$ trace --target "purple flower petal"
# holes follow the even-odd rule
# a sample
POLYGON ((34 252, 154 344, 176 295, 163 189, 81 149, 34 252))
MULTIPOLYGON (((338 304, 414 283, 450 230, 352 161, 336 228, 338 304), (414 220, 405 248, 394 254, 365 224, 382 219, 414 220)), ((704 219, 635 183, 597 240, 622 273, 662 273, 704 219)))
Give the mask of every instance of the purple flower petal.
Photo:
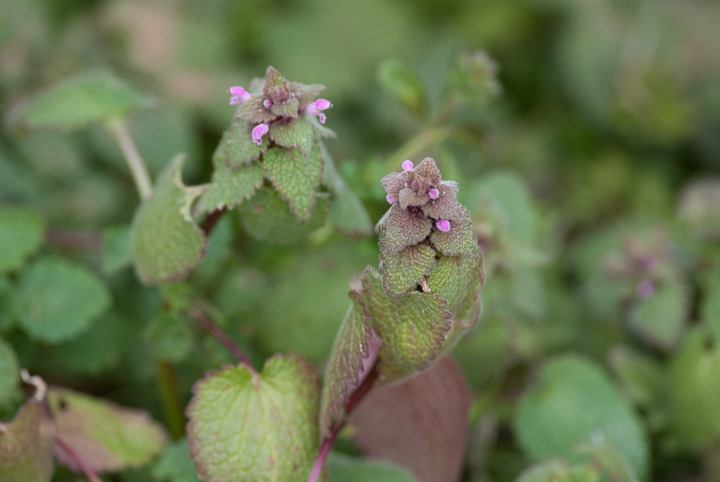
POLYGON ((228 93, 230 93, 232 97, 230 101, 230 105, 243 104, 249 100, 252 95, 243 88, 238 86, 235 86, 228 89, 228 93))
POLYGON ((401 166, 404 171, 414 171, 414 167, 412 161, 408 160, 407 160, 403 162, 401 166))
POLYGON ((438 189, 430 189, 428 192, 428 197, 433 200, 438 198, 439 197, 439 193, 438 189))
POLYGON ((387 202, 390 204, 394 204, 398 201, 391 195, 389 193, 386 197, 387 202))
POLYGON ((269 129, 269 125, 266 123, 261 123, 256 126, 252 131, 252 139, 256 144, 261 145, 263 136, 268 133, 269 129))
POLYGON ((269 109, 273 104, 273 102, 269 99, 265 99, 263 102, 263 106, 267 109, 269 109))
POLYGON ((449 232, 451 228, 450 224, 448 220, 441 219, 436 222, 436 225, 437 229, 443 232, 449 232))

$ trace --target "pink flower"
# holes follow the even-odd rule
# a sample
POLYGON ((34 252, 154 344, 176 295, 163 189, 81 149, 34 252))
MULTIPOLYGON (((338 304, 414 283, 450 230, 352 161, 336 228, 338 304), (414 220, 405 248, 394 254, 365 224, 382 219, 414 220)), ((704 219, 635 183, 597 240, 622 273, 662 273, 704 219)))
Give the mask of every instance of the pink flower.
POLYGON ((269 109, 273 104, 272 100, 269 99, 265 99, 263 102, 263 106, 267 109, 269 109))
POLYGON ((412 161, 408 160, 407 160, 403 162, 401 166, 404 171, 414 171, 414 167, 412 161))
POLYGON ((637 296, 641 299, 647 299, 653 296, 655 292, 655 287, 652 281, 645 279, 637 284, 636 289, 637 296))
POLYGON ((241 87, 235 86, 228 89, 228 93, 232 96, 229 103, 232 105, 243 104, 249 100, 251 96, 251 94, 241 87))
POLYGON ((448 220, 441 219, 436 222, 436 225, 437 229, 443 232, 449 232, 451 228, 450 224, 448 220))
POLYGON ((393 204, 397 203, 397 201, 392 195, 388 194, 386 197, 386 199, 389 204, 393 204))
POLYGON ((428 197, 433 200, 437 199, 439 196, 439 190, 433 188, 428 191, 428 197))
POLYGON ((328 100, 324 99, 319 99, 307 106, 305 110, 308 114, 318 116, 321 123, 324 124, 326 120, 326 116, 321 112, 333 106, 328 100))
POLYGON ((266 123, 261 123, 254 127, 252 131, 252 139, 256 144, 261 145, 263 136, 268 133, 269 129, 269 125, 266 123))

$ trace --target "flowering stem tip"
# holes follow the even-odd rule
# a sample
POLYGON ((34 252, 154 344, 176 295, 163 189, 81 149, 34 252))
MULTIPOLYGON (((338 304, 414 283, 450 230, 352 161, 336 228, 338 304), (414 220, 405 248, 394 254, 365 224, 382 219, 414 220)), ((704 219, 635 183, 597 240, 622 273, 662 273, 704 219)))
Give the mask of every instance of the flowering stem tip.
POLYGON ((252 95, 243 88, 238 86, 234 86, 227 90, 232 96, 229 103, 232 105, 243 104, 249 100, 252 95))

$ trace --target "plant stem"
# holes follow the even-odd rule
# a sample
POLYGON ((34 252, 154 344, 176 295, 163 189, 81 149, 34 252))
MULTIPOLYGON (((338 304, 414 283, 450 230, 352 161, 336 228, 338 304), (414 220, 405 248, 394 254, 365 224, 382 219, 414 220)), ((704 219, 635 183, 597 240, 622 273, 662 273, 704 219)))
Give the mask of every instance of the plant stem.
POLYGON ((183 437, 185 430, 185 420, 181 404, 178 395, 177 383, 173 366, 167 362, 156 362, 156 366, 159 384, 159 389, 166 419, 172 437, 176 440, 183 437))
POLYGON ((152 183, 146 166, 140 155, 130 133, 125 119, 118 119, 106 124, 107 128, 118 144, 122 151, 136 187, 142 200, 146 200, 152 195, 152 183))
POLYGON ((203 221, 200 227, 207 237, 211 231, 222 216, 226 211, 226 209, 221 209, 210 212, 203 221))
POLYGON ((189 315, 195 321, 206 331, 213 336, 231 352, 239 361, 244 367, 254 374, 255 372, 250 361, 244 353, 224 331, 216 324, 212 320, 212 319, 203 312, 196 308, 191 308, 189 315))
POLYGON ((58 437, 54 437, 54 444, 56 449, 63 453, 63 455, 73 462, 77 468, 81 471, 90 482, 102 482, 99 477, 84 459, 75 452, 71 447, 58 437))

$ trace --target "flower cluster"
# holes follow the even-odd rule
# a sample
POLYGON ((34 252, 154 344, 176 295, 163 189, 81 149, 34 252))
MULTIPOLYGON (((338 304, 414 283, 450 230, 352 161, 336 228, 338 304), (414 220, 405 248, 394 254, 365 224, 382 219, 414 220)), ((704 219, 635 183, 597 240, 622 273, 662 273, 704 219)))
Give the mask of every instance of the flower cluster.
POLYGON ((269 67, 266 72, 265 79, 257 79, 251 83, 250 92, 239 86, 232 87, 227 91, 231 96, 230 105, 241 105, 237 115, 255 124, 251 132, 252 139, 256 144, 260 145, 264 136, 269 132, 272 125, 276 123, 290 123, 302 114, 316 116, 323 125, 326 120, 324 111, 333 106, 327 99, 314 99, 323 87, 319 85, 305 85, 300 83, 286 81, 274 67, 269 67))

